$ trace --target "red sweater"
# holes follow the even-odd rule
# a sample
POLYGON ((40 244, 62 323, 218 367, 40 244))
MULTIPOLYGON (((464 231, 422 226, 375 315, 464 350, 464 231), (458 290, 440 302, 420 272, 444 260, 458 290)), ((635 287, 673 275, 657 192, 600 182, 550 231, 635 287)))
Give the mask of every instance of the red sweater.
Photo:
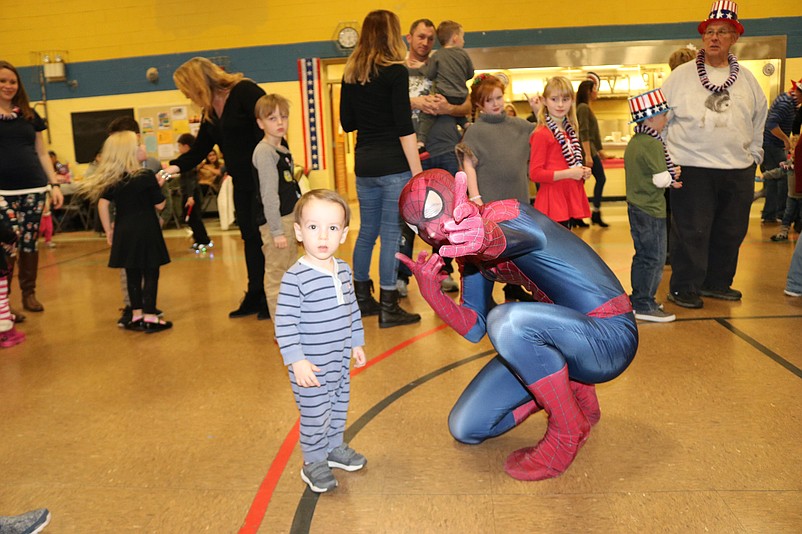
POLYGON ((539 126, 532 135, 530 139, 531 147, 529 169, 530 179, 534 182, 541 184, 535 199, 534 207, 545 214, 553 220, 560 222, 566 221, 571 218, 585 218, 590 216, 590 210, 584 187, 584 180, 565 179, 554 181, 554 172, 569 168, 557 141, 548 128, 544 126, 539 126))

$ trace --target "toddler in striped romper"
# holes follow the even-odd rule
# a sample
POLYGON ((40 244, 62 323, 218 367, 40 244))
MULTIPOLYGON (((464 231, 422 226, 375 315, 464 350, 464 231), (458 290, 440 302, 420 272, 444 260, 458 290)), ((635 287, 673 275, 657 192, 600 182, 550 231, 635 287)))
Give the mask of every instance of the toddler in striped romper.
POLYGON ((338 484, 330 468, 357 471, 366 465, 366 458, 352 449, 343 440, 350 393, 349 363, 353 355, 356 367, 365 366, 364 334, 360 311, 355 296, 351 269, 348 264, 334 257, 338 248, 346 239, 350 217, 349 205, 334 191, 318 189, 307 193, 298 200, 294 210, 294 228, 296 237, 303 245, 305 253, 283 276, 277 302, 275 321, 276 338, 285 364, 289 367, 289 375, 293 393, 300 413, 300 444, 304 459, 301 477, 314 492, 321 493, 335 488, 338 484))

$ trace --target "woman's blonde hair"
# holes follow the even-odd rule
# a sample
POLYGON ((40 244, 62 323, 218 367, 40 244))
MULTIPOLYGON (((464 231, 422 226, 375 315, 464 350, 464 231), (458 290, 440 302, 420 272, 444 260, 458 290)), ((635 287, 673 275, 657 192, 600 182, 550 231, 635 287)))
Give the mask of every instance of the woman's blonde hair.
POLYGON ((136 133, 129 131, 122 131, 110 134, 104 143, 101 153, 101 161, 96 170, 87 178, 79 183, 79 193, 93 202, 97 201, 109 187, 119 182, 125 177, 138 171, 141 167, 140 163, 137 159, 138 139, 136 133))
POLYGON ((183 64, 174 72, 173 79, 178 89, 197 106, 202 110, 203 120, 207 121, 211 120, 210 114, 212 110, 214 91, 228 91, 243 79, 243 73, 228 73, 208 59, 201 57, 194 57, 183 64))
POLYGON ((378 74, 379 68, 395 64, 403 64, 407 51, 402 38, 399 19, 395 13, 385 10, 377 10, 369 13, 365 18, 362 25, 360 37, 355 49, 347 61, 344 71, 344 82, 366 84, 378 74))
POLYGON ((562 96, 569 96, 572 101, 570 109, 566 116, 574 129, 578 131, 578 124, 576 116, 576 99, 572 84, 566 77, 558 76, 548 80, 543 91, 543 97, 544 103, 541 107, 538 113, 538 124, 545 125, 546 123, 545 117, 548 112, 545 102, 551 95, 556 94, 562 96))

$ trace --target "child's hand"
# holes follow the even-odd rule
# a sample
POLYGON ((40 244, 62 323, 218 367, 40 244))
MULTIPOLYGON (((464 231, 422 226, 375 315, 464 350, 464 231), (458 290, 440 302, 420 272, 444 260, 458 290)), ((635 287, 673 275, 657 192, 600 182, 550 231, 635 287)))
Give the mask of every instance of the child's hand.
POLYGON ((672 181, 669 187, 677 189, 682 188, 683 186, 682 182, 678 181, 674 180, 676 181, 672 181))
POLYGON ((677 164, 674 168, 675 173, 674 174, 674 179, 677 180, 680 178, 682 170, 680 166, 678 165, 677 164))
POLYGON ((195 202, 193 197, 188 197, 185 207, 188 208, 194 206, 195 202))
POLYGON ((274 246, 279 249, 283 249, 288 247, 288 242, 286 237, 282 235, 283 236, 274 236, 273 238, 274 246))
POLYGON ((365 366, 366 362, 366 357, 362 346, 352 348, 352 356, 355 360, 354 367, 359 368, 365 366))
POLYGON ((320 368, 314 365, 306 359, 304 359, 291 364, 295 378, 297 384, 302 387, 320 387, 320 383, 314 373, 316 372, 320 372, 320 368))

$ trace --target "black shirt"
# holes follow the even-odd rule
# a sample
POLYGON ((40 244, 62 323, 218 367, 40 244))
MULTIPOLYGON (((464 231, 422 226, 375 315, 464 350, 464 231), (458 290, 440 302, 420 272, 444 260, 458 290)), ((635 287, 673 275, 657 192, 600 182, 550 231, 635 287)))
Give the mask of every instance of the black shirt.
POLYGON ((43 187, 48 184, 48 179, 36 149, 36 134, 46 129, 44 122, 40 116, 34 111, 33 120, 28 121, 21 114, 14 120, 0 120, 0 190, 9 191, 43 187))
POLYGON ((399 139, 403 136, 414 134, 409 96, 409 78, 407 69, 402 63, 380 68, 377 76, 365 85, 346 83, 343 80, 340 110, 341 125, 346 132, 358 130, 355 152, 355 175, 362 177, 375 177, 405 172, 410 170, 399 139))

